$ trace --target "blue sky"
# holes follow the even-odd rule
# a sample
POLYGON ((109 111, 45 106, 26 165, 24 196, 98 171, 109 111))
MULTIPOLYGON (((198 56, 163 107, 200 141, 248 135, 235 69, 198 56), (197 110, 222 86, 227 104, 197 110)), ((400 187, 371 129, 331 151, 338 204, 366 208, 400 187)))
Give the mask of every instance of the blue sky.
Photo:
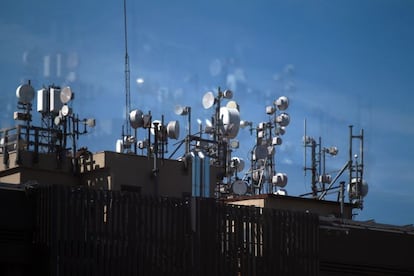
MULTIPOLYGON (((234 89, 234 99, 241 105, 241 118, 256 123, 267 120, 264 108, 281 95, 287 95, 292 102, 288 110, 292 120, 276 157, 278 171, 287 172, 289 177, 288 194, 297 195, 310 191, 310 178, 303 175, 303 119, 307 120, 309 134, 317 138, 321 135, 323 144, 327 146, 335 145, 340 149, 337 157, 328 159, 328 169, 335 171, 340 169, 347 160, 348 142, 348 125, 354 125, 354 132, 365 131, 365 175, 370 189, 363 209, 356 218, 361 220, 374 219, 380 222, 399 224, 414 224, 414 174, 412 169, 414 148, 414 112, 412 105, 414 86, 414 1, 275 1, 266 0, 256 1, 165 1, 150 1, 128 1, 128 44, 131 72, 131 95, 133 107, 152 112, 155 118, 164 114, 167 120, 182 120, 173 113, 175 104, 192 105, 193 129, 197 128, 195 118, 205 119, 211 117, 211 111, 202 109, 201 98, 205 92, 220 87, 234 89), (136 78, 144 78, 144 84, 137 85, 136 78)), ((6 1, 0 3, 0 103, 3 111, 0 117, 0 128, 11 126, 16 101, 14 89, 30 78, 36 89, 52 83, 71 86, 77 95, 72 107, 82 116, 97 118, 97 127, 82 142, 94 151, 115 149, 115 141, 120 137, 124 111, 124 60, 123 1, 27 1, 6 1), (50 68, 45 70, 45 56, 50 60, 50 68), (57 69, 57 56, 61 58, 61 66, 57 69)), ((255 139, 244 129, 238 134, 243 146, 235 154, 247 160, 255 139)))

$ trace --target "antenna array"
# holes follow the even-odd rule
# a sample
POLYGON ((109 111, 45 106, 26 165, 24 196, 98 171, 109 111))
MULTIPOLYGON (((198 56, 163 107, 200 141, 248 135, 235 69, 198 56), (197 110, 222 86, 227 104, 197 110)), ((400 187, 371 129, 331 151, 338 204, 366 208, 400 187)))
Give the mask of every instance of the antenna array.
MULTIPOLYGON (((202 98, 202 106, 206 109, 213 109, 212 117, 206 120, 205 126, 198 120, 199 127, 197 133, 191 133, 191 107, 178 105, 175 108, 175 115, 186 116, 188 125, 186 137, 179 142, 176 148, 168 158, 172 158, 182 145, 186 145, 184 153, 179 159, 186 169, 193 163, 209 164, 218 170, 215 193, 217 198, 232 196, 236 196, 266 193, 272 192, 286 195, 286 191, 282 189, 287 183, 287 175, 276 171, 275 156, 275 147, 282 144, 282 137, 290 121, 289 115, 285 112, 289 105, 288 97, 283 96, 275 100, 272 105, 266 107, 266 112, 269 117, 268 122, 261 122, 255 129, 252 122, 240 120, 240 106, 233 99, 233 92, 227 89, 223 91, 219 86, 217 92, 207 91, 202 98), (233 152, 240 146, 237 138, 240 128, 249 127, 251 135, 255 131, 257 144, 253 147, 250 168, 241 178, 238 174, 244 172, 245 162, 241 157, 233 156, 233 152)), ((179 121, 172 121, 165 125, 163 115, 161 121, 153 119, 150 111, 146 114, 140 110, 136 109, 130 112, 129 116, 130 126, 135 130, 135 134, 118 140, 116 150, 120 152, 138 153, 138 149, 149 157, 163 160, 165 155, 168 151, 168 139, 179 139, 179 121), (137 130, 140 128, 146 129, 146 139, 137 141, 137 130)), ((154 160, 154 172, 157 172, 159 168, 154 160)))
POLYGON ((349 173, 348 183, 346 188, 349 196, 349 201, 357 208, 363 209, 363 200, 368 192, 368 183, 363 179, 364 159, 364 151, 363 147, 364 133, 362 128, 360 135, 354 135, 352 131, 353 125, 349 126, 350 130, 349 137, 349 156, 348 160, 334 178, 329 174, 326 173, 326 155, 335 156, 338 154, 338 148, 333 146, 328 148, 322 146, 322 140, 319 136, 318 142, 313 138, 306 135, 306 119, 305 122, 305 133, 303 140, 305 161, 304 171, 310 170, 312 172, 311 181, 311 193, 302 195, 303 196, 311 195, 313 198, 321 200, 325 198, 327 194, 338 193, 338 200, 342 203, 344 203, 345 186, 345 181, 341 181, 339 185, 334 186, 336 182, 347 169, 349 173), (306 161, 306 152, 310 149, 311 153, 311 166, 307 168, 306 161), (353 144, 356 139, 359 144, 359 154, 354 154, 353 149, 353 144))
POLYGON ((87 133, 87 127, 95 127, 95 119, 91 118, 87 119, 79 119, 79 115, 75 114, 70 106, 71 101, 74 99, 74 93, 70 87, 61 88, 52 84, 37 91, 37 110, 41 115, 42 127, 31 126, 32 117, 31 110, 35 91, 29 82, 18 87, 16 91, 16 95, 18 99, 18 107, 19 111, 14 112, 14 119, 20 121, 26 122, 22 134, 24 141, 25 149, 28 150, 33 147, 35 153, 56 153, 58 157, 57 160, 62 160, 71 149, 71 156, 74 163, 74 173, 77 168, 76 162, 77 146, 77 141, 80 135, 87 133), (68 149, 68 138, 72 140, 72 147, 68 149), (83 129, 79 128, 83 124, 83 129))
POLYGON ((259 123, 256 128, 252 128, 252 122, 242 121, 242 127, 250 127, 250 132, 255 131, 256 137, 256 143, 251 153, 251 159, 250 157, 251 166, 244 176, 243 180, 249 183, 251 194, 273 193, 278 194, 286 194, 286 192, 283 188, 287 185, 288 179, 287 174, 278 172, 277 173, 275 159, 276 151, 276 147, 281 145, 283 143, 281 136, 285 135, 286 129, 290 122, 290 116, 285 112, 289 105, 288 97, 282 96, 274 101, 272 105, 266 107, 266 113, 268 116, 268 121, 259 123))

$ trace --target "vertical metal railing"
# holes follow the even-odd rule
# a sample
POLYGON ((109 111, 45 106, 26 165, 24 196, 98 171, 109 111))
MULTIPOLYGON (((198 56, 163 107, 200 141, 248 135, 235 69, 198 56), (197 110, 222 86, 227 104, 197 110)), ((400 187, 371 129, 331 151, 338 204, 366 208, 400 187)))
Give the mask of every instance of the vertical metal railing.
POLYGON ((48 252, 49 275, 250 275, 317 275, 319 271, 318 236, 319 219, 316 215, 217 203, 214 199, 196 198, 191 201, 180 199, 143 197, 132 192, 94 190, 86 187, 72 187, 51 186, 40 188, 36 195, 37 206, 35 244, 48 252))

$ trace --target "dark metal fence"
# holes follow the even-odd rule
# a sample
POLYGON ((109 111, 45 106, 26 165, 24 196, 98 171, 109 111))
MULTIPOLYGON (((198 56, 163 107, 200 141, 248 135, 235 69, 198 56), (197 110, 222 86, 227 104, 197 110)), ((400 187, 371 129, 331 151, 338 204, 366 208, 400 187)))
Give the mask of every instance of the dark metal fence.
POLYGON ((196 267, 200 269, 195 275, 318 275, 319 271, 319 249, 318 217, 310 214, 242 206, 218 204, 206 199, 197 199, 197 226, 196 237, 199 256, 199 262, 196 267))
POLYGON ((130 192, 94 190, 82 187, 67 187, 51 186, 37 189, 36 199, 35 249, 46 257, 39 257, 39 270, 44 275, 317 275, 319 271, 318 232, 319 223, 317 216, 309 214, 221 204, 212 199, 192 198, 194 199, 146 198, 130 192))
POLYGON ((188 223, 189 219, 188 202, 181 200, 154 198, 142 198, 135 193, 125 192, 100 191, 83 188, 63 188, 54 186, 47 188, 40 189, 37 198, 37 225, 35 241, 40 246, 44 246, 49 253, 50 269, 51 275, 160 275, 168 273, 170 275, 191 275, 191 255, 192 243, 191 230, 188 223))

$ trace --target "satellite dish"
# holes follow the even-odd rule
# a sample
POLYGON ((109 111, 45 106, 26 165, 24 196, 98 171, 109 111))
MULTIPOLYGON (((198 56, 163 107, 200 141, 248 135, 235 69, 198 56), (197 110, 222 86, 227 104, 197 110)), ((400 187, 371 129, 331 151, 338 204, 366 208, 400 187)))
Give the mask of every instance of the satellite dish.
POLYGON ((236 101, 229 101, 226 105, 227 108, 233 108, 238 110, 239 111, 240 111, 239 106, 236 101))
POLYGON ((278 98, 275 102, 276 107, 280 110, 282 110, 282 111, 287 109, 289 105, 289 101, 287 97, 286 96, 282 96, 278 98))
POLYGON ((238 149, 240 145, 239 141, 234 139, 230 141, 230 148, 233 149, 238 149))
POLYGON ((281 114, 277 116, 275 121, 281 126, 285 126, 289 125, 290 121, 290 116, 286 113, 281 113, 281 114))
POLYGON ((179 122, 177 121, 170 121, 167 125, 167 134, 169 138, 174 139, 178 139, 179 137, 179 122))
POLYGON ((177 115, 182 115, 184 111, 184 108, 180 105, 176 105, 174 109, 174 113, 177 115))
POLYGON ((96 120, 94 118, 90 118, 86 120, 86 125, 90 127, 95 127, 96 125, 96 120))
POLYGON ((233 193, 237 195, 245 195, 247 193, 248 187, 247 183, 244 181, 241 180, 237 180, 233 182, 232 187, 233 193))
POLYGON ((227 99, 232 99, 233 96, 233 92, 231 90, 227 89, 223 92, 223 97, 227 99))
POLYGON ((71 114, 72 112, 71 108, 68 105, 64 104, 61 109, 61 113, 63 117, 64 115, 65 117, 71 114))
POLYGON ((288 181, 287 175, 284 173, 278 173, 272 177, 272 184, 273 184, 277 186, 282 187, 282 188, 286 186, 288 181))
POLYGON ((60 116, 56 116, 54 119, 54 123, 57 127, 58 126, 61 124, 62 120, 60 116))
POLYGON ((65 104, 72 100, 74 95, 70 87, 68 86, 62 89, 60 93, 60 99, 63 104, 65 104))
POLYGON ((189 109, 188 107, 184 107, 180 105, 176 105, 174 109, 174 113, 177 115, 187 115, 189 113, 189 109))
POLYGON ((364 179, 361 184, 361 194, 364 198, 368 193, 368 184, 364 179))
POLYGON ((29 84, 22 84, 24 85, 20 85, 16 90, 16 95, 19 100, 20 103, 24 104, 28 104, 33 100, 35 92, 33 87, 29 84))
POLYGON ((205 94, 202 99, 202 104, 205 109, 209 109, 210 108, 214 105, 215 101, 215 97, 213 93, 213 92, 210 91, 206 93, 205 94))
POLYGON ((277 127, 275 130, 276 135, 284 135, 286 132, 286 128, 282 126, 281 127, 277 127))
POLYGON ((368 185, 366 181, 364 180, 360 181, 360 179, 358 178, 353 178, 347 188, 348 192, 349 193, 350 193, 352 197, 355 197, 357 195, 357 191, 359 191, 359 193, 358 194, 363 197, 365 197, 368 193, 368 185))
POLYGON ((247 127, 248 126, 252 126, 252 122, 247 121, 243 120, 241 120, 240 123, 240 127, 243 128, 247 127))
POLYGON ((333 156, 336 156, 337 155, 339 150, 338 149, 337 147, 333 146, 327 149, 327 153, 328 153, 333 156))
POLYGON ((224 131, 223 135, 229 138, 234 138, 237 136, 240 126, 240 114, 238 110, 234 108, 222 107, 220 109, 220 113, 219 115, 222 120, 224 131))
POLYGON ((132 128, 136 129, 144 126, 143 112, 141 110, 135 109, 136 110, 132 110, 129 115, 130 119, 130 124, 132 128))

